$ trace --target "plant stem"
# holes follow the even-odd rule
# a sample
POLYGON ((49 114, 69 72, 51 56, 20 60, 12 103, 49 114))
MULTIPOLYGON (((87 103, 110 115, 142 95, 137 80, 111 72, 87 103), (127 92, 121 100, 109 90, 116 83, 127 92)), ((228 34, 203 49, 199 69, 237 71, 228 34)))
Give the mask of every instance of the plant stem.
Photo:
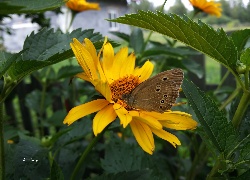
POLYGON ((206 160, 208 156, 208 152, 206 148, 206 146, 204 142, 202 142, 197 153, 196 154, 189 172, 186 178, 187 180, 191 180, 195 179, 195 177, 197 173, 202 166, 206 160))
MULTIPOLYGON (((150 39, 150 38, 152 35, 153 31, 150 31, 150 32, 143 46, 143 52, 145 49, 147 44, 150 39)), ((167 0, 165 0, 163 4, 160 9, 161 12, 163 12, 165 4, 166 4, 167 0)))
POLYGON ((246 90, 243 93, 243 94, 240 101, 233 118, 232 121, 233 125, 237 130, 239 126, 240 126, 241 122, 246 110, 247 110, 248 106, 250 102, 250 91, 246 90))
POLYGON ((5 179, 5 159, 4 144, 4 129, 3 114, 3 104, 5 103, 1 102, 0 105, 0 179, 3 180, 5 179))
POLYGON ((227 71, 224 75, 220 82, 215 91, 218 91, 221 87, 224 82, 227 78, 229 76, 230 72, 228 69, 227 71))
POLYGON ((239 93, 241 89, 240 87, 239 87, 234 90, 234 91, 226 100, 219 108, 219 110, 223 110, 231 101, 232 103, 232 101, 239 93))
POLYGON ((247 68, 245 74, 244 73, 245 79, 245 86, 248 91, 249 87, 249 70, 250 68, 247 68))
POLYGON ((73 180, 77 179, 76 178, 76 176, 83 163, 87 156, 94 146, 102 136, 107 128, 109 127, 107 126, 101 133, 97 135, 87 147, 81 156, 74 169, 70 179, 73 180))
POLYGON ((222 158, 220 157, 218 157, 216 162, 213 167, 206 179, 207 180, 214 180, 216 175, 217 174, 219 169, 221 169, 222 165, 223 165, 220 159, 222 158))

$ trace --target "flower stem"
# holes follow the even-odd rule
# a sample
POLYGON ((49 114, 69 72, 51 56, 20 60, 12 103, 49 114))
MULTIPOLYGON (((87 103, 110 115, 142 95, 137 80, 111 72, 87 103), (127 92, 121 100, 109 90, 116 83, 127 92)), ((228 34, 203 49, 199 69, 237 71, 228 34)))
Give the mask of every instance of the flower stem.
POLYGON ((4 129, 3 114, 3 104, 5 103, 1 102, 0 105, 0 179, 3 180, 5 179, 5 159, 4 144, 4 129))
POLYGON ((233 125, 237 130, 239 126, 240 126, 241 122, 246 110, 247 110, 248 106, 250 102, 250 91, 246 90, 243 93, 243 94, 240 101, 233 118, 232 121, 233 125))
POLYGON ((76 176, 84 161, 89 153, 98 141, 101 138, 105 131, 108 127, 108 125, 101 133, 97 135, 87 147, 81 156, 74 169, 70 179, 73 180, 77 179, 76 178, 76 176))
MULTIPOLYGON (((143 52, 145 50, 146 46, 150 39, 153 33, 153 31, 150 31, 150 32, 143 46, 143 52)), ((163 12, 165 4, 166 4, 167 0, 165 0, 163 4, 160 9, 161 12, 163 12)))

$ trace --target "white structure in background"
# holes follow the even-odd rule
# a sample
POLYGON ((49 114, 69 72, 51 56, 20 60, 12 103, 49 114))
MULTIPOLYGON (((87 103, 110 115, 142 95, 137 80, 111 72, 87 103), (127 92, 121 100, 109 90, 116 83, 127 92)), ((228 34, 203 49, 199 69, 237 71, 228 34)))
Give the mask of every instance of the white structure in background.
MULTIPOLYGON (((107 1, 104 2, 99 2, 101 10, 97 11, 91 10, 78 13, 75 18, 72 25, 68 30, 69 33, 74 29, 80 28, 85 29, 93 29, 97 32, 100 32, 103 36, 107 36, 110 38, 117 38, 108 32, 112 31, 120 31, 126 33, 130 33, 130 26, 107 21, 107 19, 113 19, 123 15, 128 12, 128 6, 124 3, 113 1, 111 2, 107 1)), ((3 36, 3 40, 5 48, 10 52, 17 52, 22 49, 25 38, 33 31, 37 32, 39 28, 39 24, 31 23, 31 19, 25 19, 24 15, 19 16, 17 15, 12 15, 12 19, 8 18, 4 18, 3 25, 7 26, 12 29, 13 34, 11 35, 4 33, 3 36)), ((66 7, 62 6, 61 10, 63 14, 56 15, 55 13, 50 11, 46 12, 46 16, 51 19, 51 28, 57 29, 61 29, 62 32, 66 32, 70 22, 72 16, 70 11, 66 7)))
POLYGON ((2 25, 10 28, 12 34, 5 33, 1 34, 3 35, 3 44, 7 51, 10 52, 17 52, 21 50, 22 49, 25 38, 33 31, 37 32, 39 28, 39 25, 35 23, 31 23, 31 19, 27 19, 23 16, 25 15, 17 16, 19 15, 11 15, 12 18, 4 18, 2 22, 2 25))

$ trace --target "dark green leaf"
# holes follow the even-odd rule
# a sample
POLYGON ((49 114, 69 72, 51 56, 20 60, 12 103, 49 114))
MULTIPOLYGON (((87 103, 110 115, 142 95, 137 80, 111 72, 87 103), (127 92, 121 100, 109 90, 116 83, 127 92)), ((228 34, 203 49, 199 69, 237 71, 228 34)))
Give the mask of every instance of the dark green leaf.
POLYGON ((20 52, 12 55, 9 53, 1 51, 0 54, 0 76, 1 78, 4 74, 10 67, 15 61, 25 50, 24 50, 20 52))
MULTIPOLYGON (((35 90, 33 91, 26 96, 25 100, 25 104, 28 108, 33 110, 37 113, 41 113, 41 102, 42 92, 39 90, 35 90)), ((51 95, 50 97, 48 93, 44 98, 44 107, 47 107, 52 104, 52 100, 51 95)))
POLYGON ((101 39, 101 35, 97 33, 93 33, 93 30, 86 30, 82 31, 79 29, 75 30, 69 34, 63 34, 59 31, 55 32, 51 29, 44 29, 36 34, 32 33, 29 37, 26 38, 23 49, 27 49, 20 58, 17 59, 12 65, 8 71, 9 75, 14 79, 18 80, 29 74, 34 71, 39 69, 59 62, 71 57, 73 57, 73 53, 71 49, 69 44, 71 43, 73 38, 77 38, 81 42, 84 38, 88 38, 92 41, 96 41, 101 39))
POLYGON ((175 48, 163 46, 157 47, 150 48, 144 51, 142 55, 143 58, 146 58, 150 56, 154 56, 165 55, 171 56, 179 58, 182 58, 188 55, 194 55, 195 52, 193 51, 188 50, 190 49, 179 48, 175 48))
POLYGON ((131 25, 151 30, 168 36, 172 38, 182 42, 191 47, 207 55, 216 60, 235 71, 236 62, 239 58, 238 52, 231 38, 228 37, 225 32, 220 28, 217 32, 209 26, 201 22, 197 23, 190 19, 186 17, 182 18, 179 16, 174 14, 168 15, 161 12, 156 13, 148 11, 140 11, 136 14, 127 14, 124 16, 110 21, 131 25))
POLYGON ((217 106, 215 102, 208 96, 203 92, 197 88, 194 84, 185 79, 182 86, 184 93, 186 96, 197 117, 207 136, 212 142, 219 152, 225 152, 225 155, 229 155, 228 154, 234 146, 237 141, 237 136, 232 124, 232 123, 227 121, 227 119, 224 114, 220 111, 219 111, 217 106))
POLYGON ((112 34, 126 41, 127 42, 129 42, 130 36, 129 35, 122 32, 109 32, 112 34))
POLYGON ((48 159, 45 157, 48 157, 48 152, 46 148, 41 147, 39 143, 38 142, 37 144, 35 140, 29 140, 30 138, 21 139, 20 142, 17 144, 16 151, 13 164, 14 164, 14 178, 12 179, 39 179, 41 180, 48 177, 49 175, 49 170, 50 168, 48 159))
POLYGON ((130 48, 131 46, 134 50, 135 54, 140 54, 143 48, 144 44, 143 34, 141 29, 137 28, 136 28, 132 31, 129 42, 130 48))
POLYGON ((249 179, 250 175, 250 170, 248 170, 236 178, 231 178, 234 180, 234 179, 237 180, 245 180, 249 179))
POLYGON ((127 171, 140 170, 145 168, 149 166, 145 163, 144 165, 142 159, 147 159, 147 157, 143 151, 134 145, 128 144, 125 143, 120 141, 119 139, 114 137, 110 143, 106 146, 105 155, 104 159, 101 160, 101 164, 104 170, 108 173, 117 173, 127 171))
POLYGON ((64 0, 23 0, 10 0, 6 1, 0 2, 0 14, 11 14, 30 13, 36 13, 54 9, 58 8, 66 3, 65 2, 64 0))
POLYGON ((247 49, 243 51, 240 57, 240 61, 248 67, 250 67, 250 48, 247 48, 247 49))
POLYGON ((47 122, 52 126, 61 126, 62 124, 63 119, 66 117, 67 113, 65 110, 59 110, 55 112, 54 111, 51 117, 47 119, 47 122))
POLYGON ((250 134, 244 138, 239 144, 237 147, 240 151, 240 160, 245 161, 250 161, 250 134))
POLYGON ((240 30, 233 32, 231 36, 233 41, 234 41, 235 46, 236 46, 238 51, 240 52, 244 49, 245 43, 246 45, 248 38, 249 40, 250 34, 250 29, 243 29, 245 30, 240 30))
POLYGON ((58 165, 55 160, 53 160, 52 167, 51 166, 50 180, 64 180, 64 177, 60 167, 58 165))
POLYGON ((59 79, 71 77, 75 76, 76 74, 81 72, 83 71, 81 67, 79 66, 72 66, 68 65, 70 66, 65 66, 60 68, 58 72, 57 77, 59 79))
POLYGON ((151 176, 151 171, 149 170, 139 170, 135 171, 129 171, 123 172, 112 174, 104 174, 100 176, 93 178, 90 179, 93 180, 118 180, 116 179, 123 180, 127 180, 129 179, 134 180, 151 179, 150 174, 151 176))
POLYGON ((184 59, 182 62, 182 63, 188 71, 194 73, 196 75, 197 75, 198 78, 202 78, 204 75, 204 71, 202 66, 200 66, 202 65, 196 62, 191 60, 191 58, 189 59, 184 59))

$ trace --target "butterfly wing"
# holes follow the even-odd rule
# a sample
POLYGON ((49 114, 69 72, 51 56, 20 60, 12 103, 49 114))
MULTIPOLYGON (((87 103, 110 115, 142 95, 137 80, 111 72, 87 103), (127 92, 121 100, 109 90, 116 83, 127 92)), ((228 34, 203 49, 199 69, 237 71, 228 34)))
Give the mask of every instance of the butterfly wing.
POLYGON ((158 74, 155 76, 143 82, 138 86, 134 89, 130 95, 129 106, 130 106, 137 109, 141 109, 147 111, 154 111, 162 113, 171 108, 179 95, 179 90, 183 80, 183 71, 180 69, 172 69, 158 74))

